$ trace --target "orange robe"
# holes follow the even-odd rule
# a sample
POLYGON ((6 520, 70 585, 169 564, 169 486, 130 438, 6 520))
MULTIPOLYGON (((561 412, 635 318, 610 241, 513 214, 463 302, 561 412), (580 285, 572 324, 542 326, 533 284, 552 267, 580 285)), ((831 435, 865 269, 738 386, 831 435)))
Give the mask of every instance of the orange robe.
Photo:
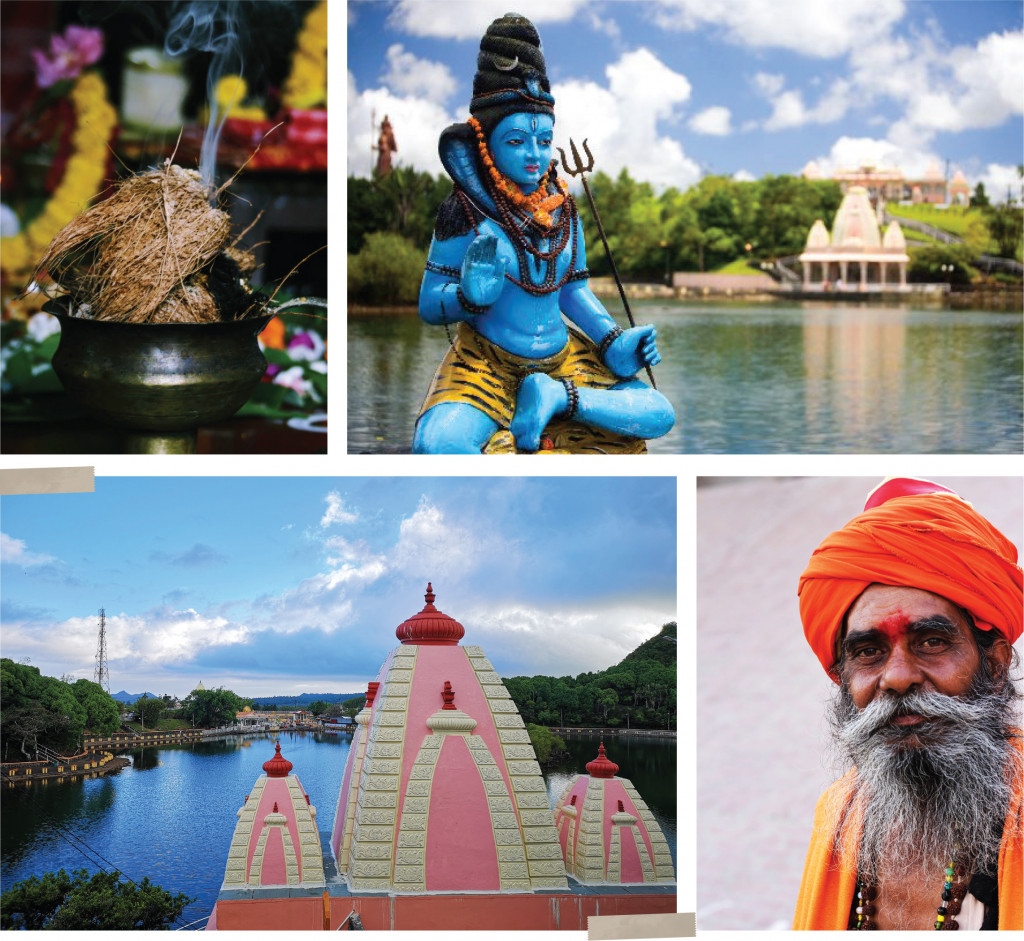
MULTIPOLYGON (((844 805, 849 800, 854 775, 851 771, 827 790, 817 802, 813 832, 801 884, 793 926, 797 930, 846 930, 857 881, 857 859, 860 824, 847 828, 844 844, 837 847, 834 833, 829 830, 830 822, 836 819, 835 813, 828 812, 835 800, 844 805)), ((999 930, 1024 930, 1024 799, 1019 774, 1005 822, 997 869, 999 916, 999 930)), ((1014 740, 1019 762, 1024 757, 1021 738, 1014 740)))

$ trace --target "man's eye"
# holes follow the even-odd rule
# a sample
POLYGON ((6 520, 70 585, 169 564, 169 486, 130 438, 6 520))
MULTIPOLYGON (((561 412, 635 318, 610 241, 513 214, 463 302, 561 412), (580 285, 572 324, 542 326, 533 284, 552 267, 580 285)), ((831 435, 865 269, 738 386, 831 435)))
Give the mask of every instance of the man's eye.
POLYGON ((858 660, 868 660, 880 654, 880 649, 873 646, 866 646, 855 649, 852 654, 852 658, 858 660))
POLYGON ((939 636, 923 638, 921 642, 921 646, 931 649, 939 649, 945 647, 948 643, 947 638, 939 636))

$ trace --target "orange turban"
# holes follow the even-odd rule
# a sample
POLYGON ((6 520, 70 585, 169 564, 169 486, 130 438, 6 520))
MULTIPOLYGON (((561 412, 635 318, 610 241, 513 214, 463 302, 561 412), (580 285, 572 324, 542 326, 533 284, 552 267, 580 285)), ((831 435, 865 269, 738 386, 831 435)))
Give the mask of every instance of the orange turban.
POLYGON ((868 585, 875 583, 928 590, 969 611, 981 630, 995 629, 1011 643, 1021 636, 1024 584, 1015 546, 967 503, 947 488, 921 480, 897 478, 886 481, 870 495, 863 513, 826 538, 813 555, 799 582, 800 613, 806 638, 825 669, 830 672, 836 660, 836 646, 847 610, 868 585))

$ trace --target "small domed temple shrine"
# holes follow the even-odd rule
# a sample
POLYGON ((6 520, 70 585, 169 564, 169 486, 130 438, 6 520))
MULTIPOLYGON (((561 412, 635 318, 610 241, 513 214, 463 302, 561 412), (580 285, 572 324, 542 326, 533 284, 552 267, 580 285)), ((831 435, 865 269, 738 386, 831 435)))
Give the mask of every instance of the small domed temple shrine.
POLYGON ((675 877, 669 847, 657 822, 630 781, 616 776, 620 767, 608 758, 602 741, 597 757, 586 765, 587 774, 581 774, 564 790, 555 807, 555 820, 566 871, 581 883, 594 885, 617 884, 674 883, 675 877))
POLYGON ((228 856, 223 886, 207 929, 336 929, 356 917, 366 929, 586 930, 588 916, 675 913, 676 885, 668 845, 644 802, 600 747, 598 755, 564 792, 554 813, 532 744, 514 702, 480 646, 461 646, 464 626, 436 608, 432 586, 428 584, 423 609, 396 628, 399 645, 390 651, 367 693, 340 782, 329 844, 319 833, 315 812, 279 745, 241 809, 228 856))
POLYGON ((905 239, 898 222, 891 222, 883 236, 866 190, 862 187, 851 187, 844 196, 836 215, 831 236, 821 219, 816 220, 809 232, 804 251, 799 257, 803 273, 803 290, 886 291, 908 291, 906 276, 909 259, 905 239))

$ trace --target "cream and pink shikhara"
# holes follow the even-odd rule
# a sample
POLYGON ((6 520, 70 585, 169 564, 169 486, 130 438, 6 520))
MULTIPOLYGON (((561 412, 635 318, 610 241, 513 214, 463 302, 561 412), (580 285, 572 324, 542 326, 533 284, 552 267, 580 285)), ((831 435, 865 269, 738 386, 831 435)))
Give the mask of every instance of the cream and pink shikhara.
MULTIPOLYGON (((598 755, 562 794, 552 814, 543 778, 523 720, 481 647, 459 645, 465 628, 435 607, 432 587, 428 584, 424 609, 397 627, 398 646, 388 654, 359 715, 339 793, 330 847, 340 877, 353 894, 505 893, 571 891, 568 877, 588 885, 675 883, 669 846, 645 803, 600 746, 598 755)), ((279 747, 242 808, 229 856, 224 889, 263 886, 326 886, 315 812, 279 747)))

